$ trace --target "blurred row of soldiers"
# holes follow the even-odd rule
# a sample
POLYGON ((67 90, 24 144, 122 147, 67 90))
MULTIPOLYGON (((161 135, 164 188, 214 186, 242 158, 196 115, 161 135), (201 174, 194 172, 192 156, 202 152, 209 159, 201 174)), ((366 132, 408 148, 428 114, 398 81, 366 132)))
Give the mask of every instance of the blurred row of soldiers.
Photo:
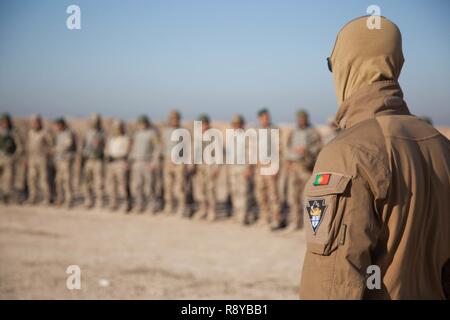
MULTIPOLYGON (((0 120, 0 193, 4 203, 15 202, 21 203, 23 198, 27 204, 33 205, 38 203, 72 207, 81 199, 87 208, 100 208, 106 206, 106 199, 111 210, 163 212, 200 219, 217 220, 222 205, 227 215, 232 214, 238 223, 247 224, 256 223, 269 226, 275 230, 289 225, 289 229, 296 230, 302 227, 302 192, 321 147, 325 143, 318 132, 309 122, 308 112, 301 110, 296 113, 297 124, 295 129, 289 132, 282 155, 280 170, 277 175, 259 175, 259 165, 245 164, 211 165, 205 164, 187 165, 174 163, 171 158, 172 149, 178 142, 171 140, 172 131, 181 127, 181 114, 177 111, 171 111, 166 124, 159 129, 144 115, 136 120, 136 130, 128 135, 124 122, 116 119, 109 134, 103 127, 100 115, 96 114, 91 116, 88 130, 78 139, 65 120, 60 118, 53 121, 51 129, 44 127, 42 118, 38 115, 33 115, 30 120, 30 129, 21 139, 9 115, 3 114, 0 120), (15 170, 21 159, 25 159, 26 177, 24 190, 15 193, 14 186, 15 170), (80 189, 82 197, 75 197, 74 179, 77 165, 80 173, 80 189), (224 204, 218 201, 217 188, 226 188, 227 199, 224 204), (218 179, 221 172, 226 176, 225 180, 218 179)), ((276 128, 272 123, 268 109, 258 111, 259 128, 276 128)), ((246 124, 243 116, 235 115, 231 122, 232 129, 244 129, 246 124)), ((202 121, 202 132, 211 128, 210 118, 203 113, 198 120, 202 121)), ((324 140, 331 140, 337 132, 334 128, 324 140)))

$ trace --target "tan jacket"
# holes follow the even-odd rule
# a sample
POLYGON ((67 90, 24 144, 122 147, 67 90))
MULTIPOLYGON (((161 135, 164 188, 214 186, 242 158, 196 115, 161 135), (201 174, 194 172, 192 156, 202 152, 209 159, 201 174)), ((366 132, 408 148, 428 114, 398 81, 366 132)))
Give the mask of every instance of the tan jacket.
POLYGON ((394 299, 445 299, 444 279, 450 280, 450 195, 450 142, 431 126, 410 114, 397 81, 389 80, 376 82, 362 87, 343 102, 337 115, 337 120, 343 131, 320 152, 312 177, 306 184, 304 197, 307 250, 304 263, 300 292, 301 299, 350 299, 371 298, 394 299), (366 285, 367 269, 371 265, 378 265, 381 271, 381 289, 368 289, 366 285))
POLYGON ((127 158, 130 148, 131 144, 131 140, 128 135, 122 134, 124 135, 117 135, 119 136, 114 135, 110 137, 109 138, 106 144, 105 150, 105 154, 113 159, 121 159, 125 160, 127 158))
POLYGON ((64 131, 60 132, 56 135, 54 150, 54 161, 67 160, 71 160, 75 157, 76 147, 76 141, 74 133, 69 129, 65 129, 64 131))
POLYGON ((46 158, 51 154, 54 142, 54 140, 50 132, 45 129, 35 130, 32 129, 28 131, 27 148, 26 149, 28 157, 33 158, 46 158))

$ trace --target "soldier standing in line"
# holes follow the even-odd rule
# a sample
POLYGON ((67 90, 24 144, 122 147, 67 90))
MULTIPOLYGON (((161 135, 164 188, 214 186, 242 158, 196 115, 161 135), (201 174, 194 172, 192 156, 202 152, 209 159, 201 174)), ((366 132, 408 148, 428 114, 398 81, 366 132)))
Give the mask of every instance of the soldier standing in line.
MULTIPOLYGON (((235 221, 241 224, 245 224, 249 223, 248 218, 249 192, 250 188, 249 181, 252 175, 251 166, 245 163, 243 164, 234 163, 227 166, 228 171, 229 185, 233 209, 233 213, 235 221)), ((238 150, 245 150, 245 157, 247 157, 248 151, 244 129, 245 121, 241 115, 234 115, 231 122, 231 125, 234 130, 237 130, 236 135, 238 138, 236 142, 234 150, 227 149, 227 157, 233 154, 237 155, 238 150), (238 140, 240 136, 243 140, 238 140)), ((229 145, 227 142, 227 148, 229 145)))
POLYGON ((49 156, 51 155, 53 144, 53 139, 50 133, 43 127, 41 115, 33 115, 31 118, 31 128, 28 133, 26 146, 27 158, 27 168, 28 170, 27 181, 29 192, 27 203, 30 204, 36 204, 39 188, 43 195, 43 204, 48 205, 51 200, 51 195, 48 177, 49 163, 49 156))
POLYGON ((128 169, 129 169, 127 159, 130 148, 131 141, 125 132, 125 125, 123 121, 118 120, 113 123, 113 131, 107 142, 105 151, 108 161, 107 171, 108 195, 111 210, 117 210, 121 209, 121 205, 118 205, 121 197, 124 201, 123 211, 128 212, 130 208, 130 203, 127 185, 128 169))
POLYGON ((318 154, 322 146, 320 134, 309 122, 309 116, 306 110, 299 110, 297 113, 297 127, 290 134, 288 138, 286 159, 288 178, 288 201, 290 209, 290 223, 289 230, 293 231, 299 229, 303 226, 303 217, 302 196, 304 187, 311 174, 315 162, 318 154))
MULTIPOLYGON (((279 196, 277 178, 279 174, 267 175, 263 175, 259 172, 262 165, 258 163, 256 166, 255 179, 255 195, 259 210, 258 225, 269 225, 273 231, 274 230, 281 228, 281 208, 279 196)), ((268 130, 276 128, 276 127, 272 125, 269 111, 267 109, 263 109, 258 112, 258 119, 260 123, 260 129, 264 129, 268 130)), ((278 152, 278 150, 272 150, 271 134, 267 134, 268 139, 267 144, 268 154, 274 152, 278 152)))
MULTIPOLYGON (((160 146, 158 134, 151 124, 147 116, 140 116, 137 120, 137 130, 133 137, 131 152, 129 158, 131 161, 131 192, 135 203, 135 207, 138 212, 144 212, 146 207, 146 202, 150 201, 154 202, 156 197, 152 190, 152 186, 154 182, 155 168, 156 170, 160 154, 159 148, 160 146)), ((154 206, 154 203, 150 204, 154 206)))
POLYGON ((157 213, 163 209, 164 202, 163 195, 163 156, 161 131, 160 128, 153 124, 152 127, 157 137, 157 149, 155 155, 154 167, 152 171, 152 182, 150 190, 150 193, 154 200, 151 209, 153 213, 157 213))
POLYGON ((101 208, 103 206, 104 190, 103 182, 104 172, 104 156, 106 140, 106 135, 102 126, 100 115, 95 113, 91 116, 90 123, 91 128, 87 132, 84 138, 82 149, 83 165, 83 172, 84 184, 83 186, 85 206, 89 209, 93 207, 101 208))
POLYGON ((181 114, 176 110, 170 112, 168 122, 168 126, 163 129, 162 134, 163 167, 164 200, 164 213, 168 214, 173 213, 174 207, 172 202, 176 199, 178 203, 177 215, 183 216, 186 209, 185 178, 186 169, 184 164, 177 164, 172 161, 171 156, 172 148, 179 142, 171 140, 172 132, 180 127, 181 114))
POLYGON ((56 205, 60 206, 65 204, 69 208, 71 207, 73 199, 73 167, 76 151, 76 143, 74 134, 68 127, 64 118, 60 118, 54 121, 56 136, 56 143, 54 149, 54 160, 56 168, 55 187, 56 185, 56 205))
POLYGON ((5 113, 0 116, 0 193, 1 199, 4 204, 8 204, 11 200, 14 188, 14 183, 15 161, 21 156, 23 149, 21 141, 13 125, 10 115, 5 113))
MULTIPOLYGON (((196 219, 202 219, 207 218, 207 220, 212 221, 217 220, 216 207, 216 182, 219 172, 219 168, 218 164, 206 164, 202 153, 203 163, 195 165, 195 175, 193 183, 194 191, 194 197, 197 203, 198 207, 197 211, 192 215, 196 219)), ((202 114, 197 120, 202 122, 202 134, 210 128, 210 119, 208 115, 202 114)), ((203 142, 202 150, 211 142, 203 142)))

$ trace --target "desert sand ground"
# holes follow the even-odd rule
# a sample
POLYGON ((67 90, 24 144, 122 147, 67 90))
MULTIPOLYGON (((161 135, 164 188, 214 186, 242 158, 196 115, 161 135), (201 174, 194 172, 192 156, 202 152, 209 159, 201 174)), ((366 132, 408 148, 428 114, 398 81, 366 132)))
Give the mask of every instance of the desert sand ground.
POLYGON ((214 222, 198 221, 163 215, 111 213, 105 210, 88 211, 80 208, 68 209, 22 206, 0 206, 0 299, 296 299, 305 246, 303 232, 291 233, 282 232, 272 233, 263 227, 244 227, 227 220, 214 222), (66 285, 66 268, 70 265, 78 265, 81 269, 81 290, 67 290, 66 285))

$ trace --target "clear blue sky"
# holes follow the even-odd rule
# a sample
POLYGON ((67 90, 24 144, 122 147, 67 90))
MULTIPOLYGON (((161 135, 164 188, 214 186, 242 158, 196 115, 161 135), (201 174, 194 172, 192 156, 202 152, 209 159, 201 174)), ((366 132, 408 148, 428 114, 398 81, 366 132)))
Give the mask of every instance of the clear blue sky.
POLYGON ((169 109, 178 108, 186 118, 193 118, 205 110, 215 119, 228 120, 234 112, 242 112, 251 122, 255 117, 255 112, 263 106, 270 107, 275 122, 291 122, 295 110, 302 106, 310 110, 313 121, 323 123, 337 108, 331 76, 326 67, 325 59, 331 52, 337 32, 348 20, 365 14, 367 6, 374 4, 381 6, 381 13, 398 24, 403 34, 405 63, 400 81, 411 111, 418 115, 430 115, 436 124, 450 125, 450 1, 322 1, 230 0, 98 1, 77 0, 65 1, 41 1, 1 0, 0 5, 0 110, 22 116, 37 112, 53 117, 62 115, 83 116, 97 110, 107 116, 117 116, 130 119, 144 112, 154 119, 164 119, 169 109), (81 7, 81 30, 70 31, 66 27, 66 7, 74 3, 81 7))

